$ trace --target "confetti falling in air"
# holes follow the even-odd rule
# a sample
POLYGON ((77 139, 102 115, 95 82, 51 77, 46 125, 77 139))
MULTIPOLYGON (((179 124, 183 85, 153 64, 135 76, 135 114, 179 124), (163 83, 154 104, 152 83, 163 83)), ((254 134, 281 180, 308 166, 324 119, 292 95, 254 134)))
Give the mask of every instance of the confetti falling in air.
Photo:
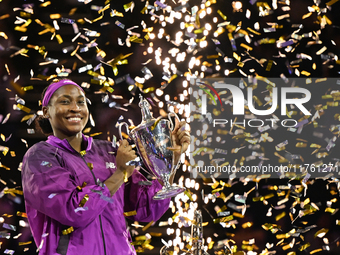
MULTIPOLYGON (((268 123, 256 130, 243 127, 240 123, 215 130, 196 126, 192 135, 191 157, 183 158, 184 166, 177 173, 179 185, 187 187, 187 191, 172 200, 169 211, 159 222, 148 224, 133 223, 131 230, 136 251, 150 254, 160 239, 169 254, 192 254, 195 244, 190 235, 196 209, 202 209, 204 234, 202 247, 208 254, 322 254, 326 252, 339 253, 339 192, 337 142, 339 134, 339 79, 314 79, 318 77, 338 77, 340 61, 338 56, 340 39, 338 14, 339 1, 221 1, 134 1, 122 3, 118 1, 79 1, 72 4, 67 1, 55 1, 23 2, 2 0, 0 4, 0 44, 1 101, 6 100, 7 108, 1 108, 0 117, 1 136, 0 143, 0 250, 5 254, 35 251, 27 235, 18 236, 18 245, 9 247, 6 241, 29 231, 23 214, 15 214, 15 208, 22 206, 22 191, 20 185, 20 162, 25 150, 33 144, 32 136, 36 135, 33 123, 36 117, 42 114, 39 108, 39 95, 44 87, 55 78, 69 77, 79 83, 95 103, 101 107, 101 115, 117 111, 132 123, 138 123, 134 106, 139 93, 147 98, 157 115, 164 116, 173 109, 189 122, 202 120, 202 115, 188 106, 191 89, 191 78, 237 78, 239 88, 245 91, 246 86, 259 86, 254 90, 253 103, 258 109, 266 109, 272 105, 272 78, 279 78, 285 86, 294 87, 293 78, 301 78, 314 97, 307 109, 313 114, 305 119, 299 110, 288 107, 285 116, 299 122, 296 128, 273 127, 268 123), (189 174, 198 164, 192 157, 208 157, 212 165, 238 168, 243 165, 262 166, 268 162, 298 169, 299 174, 286 175, 278 173, 275 180, 268 174, 226 178, 217 174, 200 175, 195 178, 189 174), (313 167, 326 172, 316 179, 310 174, 313 167), (21 132, 14 132, 13 124, 21 132), (214 140, 219 146, 211 146, 214 140)), ((198 89, 208 94, 208 110, 205 121, 210 121, 232 109, 230 94, 201 85, 198 89)), ((97 123, 101 121, 94 113, 90 125, 84 132, 91 136, 107 135, 111 139, 112 135, 97 123)), ((233 116, 233 122, 243 122, 233 116)), ((52 199, 58 194, 51 194, 48 199, 52 199)), ((193 102, 200 104, 197 96, 193 102)), ((41 162, 48 168, 49 162, 41 162)), ((85 206, 76 210, 86 210, 85 206)))

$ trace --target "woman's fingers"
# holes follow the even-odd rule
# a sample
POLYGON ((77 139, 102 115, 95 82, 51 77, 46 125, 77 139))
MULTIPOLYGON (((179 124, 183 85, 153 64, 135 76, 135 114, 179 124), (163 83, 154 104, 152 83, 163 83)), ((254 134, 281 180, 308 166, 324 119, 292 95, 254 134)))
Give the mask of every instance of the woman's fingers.
POLYGON ((186 143, 190 144, 190 135, 188 134, 186 134, 180 138, 180 142, 182 146, 185 142, 186 143))
POLYGON ((183 122, 180 122, 178 131, 177 132, 177 137, 180 142, 180 143, 182 146, 184 142, 186 142, 190 143, 190 131, 185 121, 181 121, 183 122))
POLYGON ((130 146, 128 141, 124 139, 124 141, 123 139, 119 147, 120 150, 125 153, 133 152, 134 153, 133 147, 131 145, 130 146))
POLYGON ((180 141, 183 139, 181 138, 188 137, 190 140, 190 132, 187 130, 180 132, 177 136, 180 141))
POLYGON ((190 131, 186 121, 181 121, 179 122, 176 118, 176 124, 171 136, 173 143, 173 147, 169 149, 175 152, 181 151, 184 152, 188 149, 190 142, 190 131))
POLYGON ((181 131, 182 132, 186 130, 186 122, 185 121, 181 121, 180 123, 179 121, 178 129, 176 131, 178 135, 181 131))
POLYGON ((130 161, 135 159, 137 156, 135 152, 132 147, 127 140, 122 140, 119 147, 117 152, 117 156, 116 160, 118 161, 119 159, 119 163, 123 165, 127 165, 125 164, 130 161))
POLYGON ((130 147, 132 146, 130 146, 128 141, 124 139, 124 141, 123 139, 119 147, 121 149, 124 151, 126 151, 130 150, 130 147))
POLYGON ((180 123, 176 117, 175 120, 175 126, 172 132, 173 133, 177 133, 178 130, 180 126, 180 123))

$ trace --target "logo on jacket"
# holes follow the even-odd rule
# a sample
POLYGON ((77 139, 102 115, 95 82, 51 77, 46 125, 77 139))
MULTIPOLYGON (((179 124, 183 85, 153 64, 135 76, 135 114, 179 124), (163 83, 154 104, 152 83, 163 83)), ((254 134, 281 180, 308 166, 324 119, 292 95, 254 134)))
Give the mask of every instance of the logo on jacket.
POLYGON ((111 169, 115 168, 115 164, 112 162, 106 162, 106 169, 111 168, 111 169))

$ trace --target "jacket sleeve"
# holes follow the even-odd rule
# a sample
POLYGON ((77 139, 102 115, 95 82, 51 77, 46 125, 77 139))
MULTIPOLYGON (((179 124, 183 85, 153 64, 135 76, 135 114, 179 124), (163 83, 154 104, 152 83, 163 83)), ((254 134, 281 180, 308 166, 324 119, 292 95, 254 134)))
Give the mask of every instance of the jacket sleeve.
POLYGON ((64 225, 76 227, 82 227, 86 226, 98 216, 104 209, 107 204, 110 197, 110 192, 108 188, 97 185, 92 185, 88 184, 82 188, 76 185, 75 179, 70 170, 61 166, 61 158, 53 153, 42 149, 31 152, 26 154, 23 160, 22 175, 22 181, 25 200, 26 204, 32 208, 48 216, 64 225))
POLYGON ((162 200, 155 200, 152 198, 162 187, 160 183, 156 180, 152 180, 152 185, 139 185, 138 181, 144 181, 147 179, 141 174, 136 169, 129 179, 128 185, 126 183, 124 194, 125 203, 124 204, 124 212, 129 212, 136 211, 136 215, 126 217, 132 220, 144 222, 157 221, 167 210, 169 208, 170 198, 162 200))

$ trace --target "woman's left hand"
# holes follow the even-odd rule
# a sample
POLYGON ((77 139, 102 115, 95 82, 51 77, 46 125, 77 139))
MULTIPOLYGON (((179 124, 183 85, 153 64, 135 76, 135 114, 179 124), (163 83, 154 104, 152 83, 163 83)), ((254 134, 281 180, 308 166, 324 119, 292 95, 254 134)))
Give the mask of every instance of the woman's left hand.
POLYGON ((174 152, 175 162, 178 162, 180 155, 185 152, 188 148, 190 143, 190 131, 188 126, 185 121, 183 121, 179 122, 176 118, 175 127, 171 134, 171 137, 173 145, 170 149, 174 152))
MULTIPOLYGON (((174 151, 173 152, 174 161, 174 165, 175 167, 178 163, 180 159, 181 153, 185 153, 188 148, 190 144, 190 130, 188 126, 185 121, 183 121, 179 122, 176 118, 175 123, 175 127, 171 134, 172 143, 172 147, 167 149, 174 151)), ((172 185, 176 171, 173 171, 169 179, 170 184, 172 185)))

